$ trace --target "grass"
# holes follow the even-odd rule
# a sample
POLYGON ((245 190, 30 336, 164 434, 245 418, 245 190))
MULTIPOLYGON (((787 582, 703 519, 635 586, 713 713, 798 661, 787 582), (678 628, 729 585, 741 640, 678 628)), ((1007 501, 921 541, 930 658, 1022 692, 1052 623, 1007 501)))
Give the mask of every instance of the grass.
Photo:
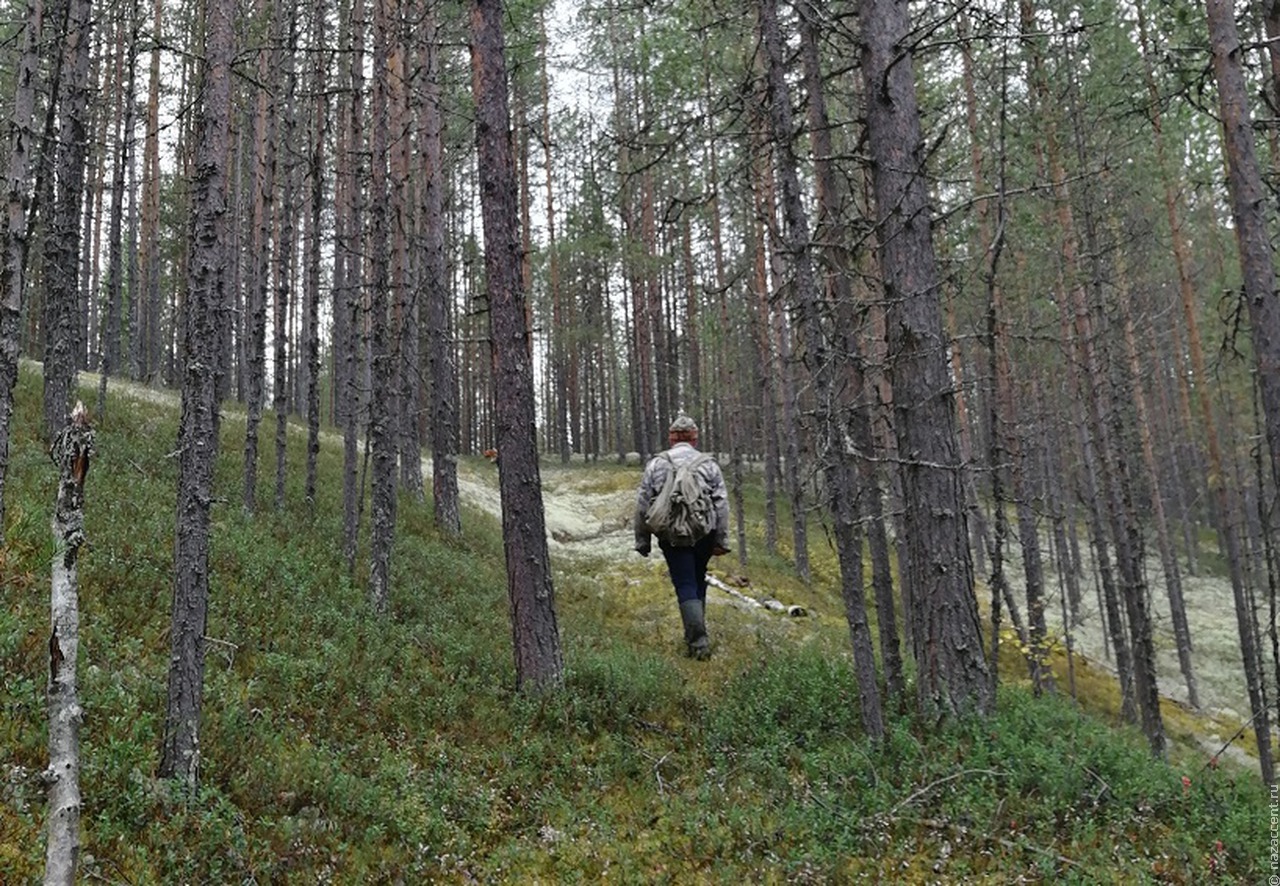
MULTIPOLYGON (((924 722, 900 706, 880 747, 861 736, 856 692, 830 556, 815 538, 815 584, 807 589, 787 573, 785 559, 752 556, 752 584, 814 610, 809 620, 785 620, 712 605, 717 657, 705 665, 678 656, 679 621, 659 562, 638 559, 558 562, 555 588, 567 664, 565 691, 537 699, 515 694, 499 527, 481 512, 467 511, 460 541, 437 535, 428 506, 402 500, 390 617, 378 618, 365 601, 362 572, 348 578, 340 555, 339 450, 322 448, 320 501, 304 507, 296 469, 283 513, 269 507, 274 475, 264 457, 260 513, 250 519, 239 508, 242 424, 224 421, 216 508, 200 795, 181 798, 155 777, 164 709, 172 549, 175 415, 169 408, 114 398, 99 428, 99 456, 88 477, 86 530, 91 545, 81 562, 84 878, 115 883, 636 882, 1010 882, 1020 878, 1082 883, 1256 881, 1269 871, 1266 793, 1255 776, 1175 754, 1173 765, 1150 759, 1138 735, 1084 714, 1066 698, 1036 698, 1019 685, 1003 688, 997 714, 986 720, 924 722)), ((31 432, 39 418, 39 381, 24 374, 20 386, 0 577, 0 884, 36 882, 43 866, 44 677, 53 470, 31 432)), ((600 464, 598 489, 634 484, 634 472, 600 464)), ((290 465, 302 463, 302 437, 293 435, 290 465)))

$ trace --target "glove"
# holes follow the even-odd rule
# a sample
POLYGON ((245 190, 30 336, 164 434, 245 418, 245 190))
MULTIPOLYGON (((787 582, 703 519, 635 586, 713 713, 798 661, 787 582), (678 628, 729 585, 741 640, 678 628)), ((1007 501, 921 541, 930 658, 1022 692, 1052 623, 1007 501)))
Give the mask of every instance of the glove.
POLYGON ((651 545, 648 541, 641 543, 637 543, 634 548, 636 552, 645 557, 649 557, 651 550, 651 545))

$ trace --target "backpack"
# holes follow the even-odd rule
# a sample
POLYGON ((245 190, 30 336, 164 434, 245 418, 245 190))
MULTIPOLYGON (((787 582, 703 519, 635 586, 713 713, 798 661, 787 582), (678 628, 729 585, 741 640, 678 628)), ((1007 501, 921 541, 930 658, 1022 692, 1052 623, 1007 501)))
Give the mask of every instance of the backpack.
POLYGON ((698 473, 698 467, 712 459, 710 455, 700 454, 677 467, 668 454, 664 453, 660 457, 666 460, 669 467, 663 486, 646 511, 645 519, 650 531, 669 544, 678 547, 688 547, 694 545, 711 531, 715 517, 711 495, 698 473))

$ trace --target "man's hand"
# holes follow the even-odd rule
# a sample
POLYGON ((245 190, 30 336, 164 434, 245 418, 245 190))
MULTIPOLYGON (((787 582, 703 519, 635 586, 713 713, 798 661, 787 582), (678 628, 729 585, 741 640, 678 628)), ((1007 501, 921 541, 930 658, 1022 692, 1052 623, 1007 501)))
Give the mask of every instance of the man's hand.
POLYGON ((712 550, 712 556, 721 556, 731 553, 731 549, 717 544, 712 550))
POLYGON ((649 557, 651 550, 651 544, 647 542, 643 543, 637 543, 634 548, 636 552, 645 557, 649 557))

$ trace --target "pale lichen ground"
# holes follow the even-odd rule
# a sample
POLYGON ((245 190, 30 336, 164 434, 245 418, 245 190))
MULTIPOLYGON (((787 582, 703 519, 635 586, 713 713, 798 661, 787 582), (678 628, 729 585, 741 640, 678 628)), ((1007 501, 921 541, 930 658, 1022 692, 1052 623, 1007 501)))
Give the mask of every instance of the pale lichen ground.
MULTIPOLYGON (((1193 646, 1192 667, 1207 732, 1199 737, 1201 747, 1209 754, 1216 753, 1250 717, 1231 585, 1225 577, 1202 575, 1182 575, 1182 584, 1193 646)), ((1166 586, 1158 557, 1148 557, 1145 566, 1153 626, 1158 684, 1161 695, 1186 706, 1189 697, 1179 665, 1166 586)), ((1069 632, 1073 650, 1094 664, 1114 669, 1105 633, 1096 573, 1088 545, 1082 545, 1081 607, 1080 620, 1069 632)), ((1058 643, 1065 644, 1061 603, 1065 588, 1056 571, 1046 570, 1046 620, 1058 643)), ((1015 544, 1005 575, 1025 612, 1025 582, 1021 557, 1015 544)), ((1265 671, 1271 675, 1269 646, 1263 649, 1265 671)), ((1243 753, 1236 749, 1226 752, 1243 761, 1243 753)))

